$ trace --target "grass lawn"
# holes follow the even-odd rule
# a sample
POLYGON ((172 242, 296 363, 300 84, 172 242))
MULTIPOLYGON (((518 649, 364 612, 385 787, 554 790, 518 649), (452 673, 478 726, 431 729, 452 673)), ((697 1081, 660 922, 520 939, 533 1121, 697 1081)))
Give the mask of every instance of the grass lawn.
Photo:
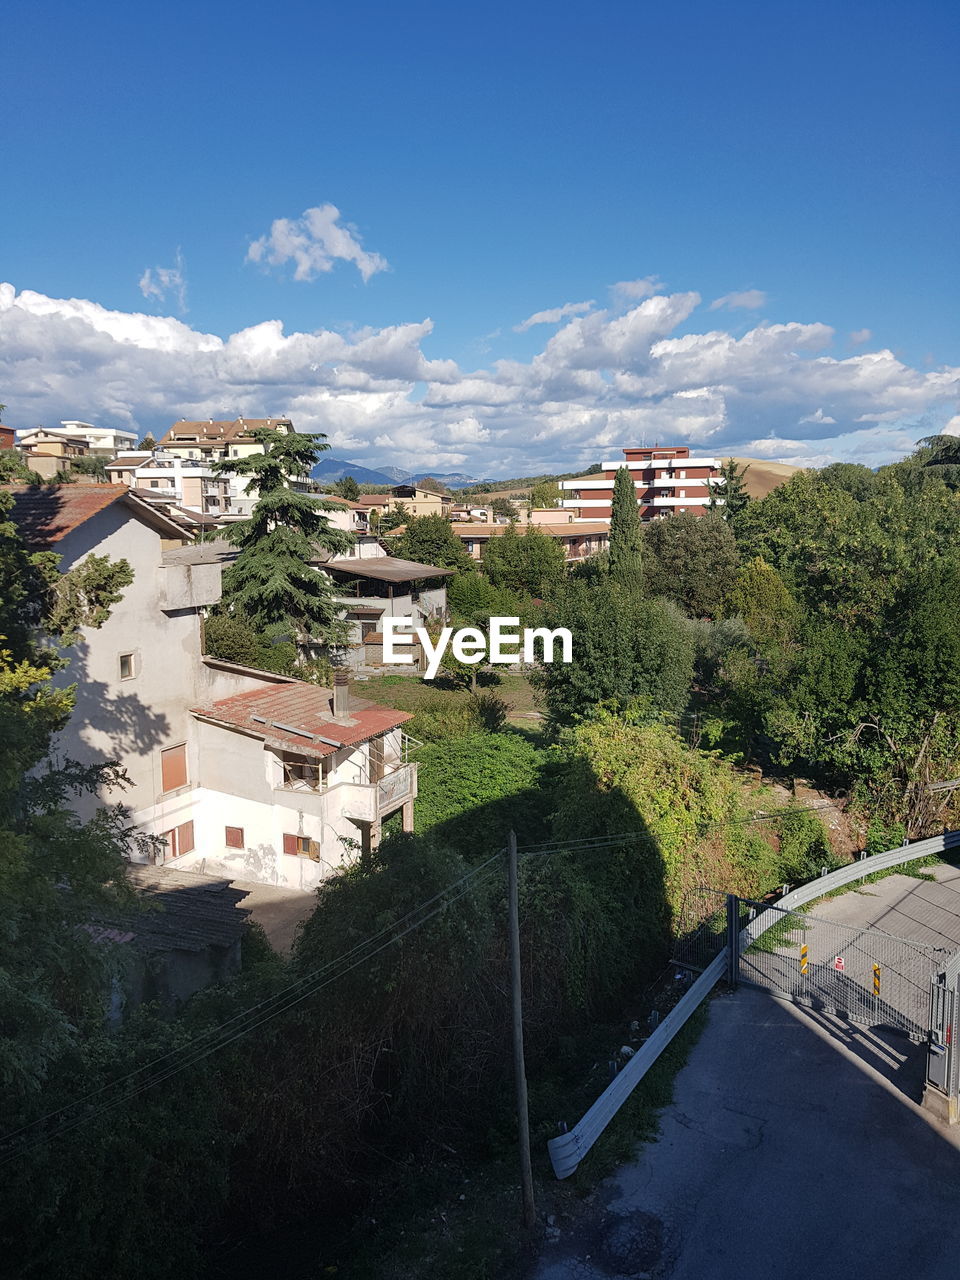
MULTIPOLYGON (((404 711, 413 712, 437 705, 439 701, 455 703, 469 698, 469 690, 454 687, 446 677, 440 676, 431 682, 414 675, 401 675, 391 673, 356 682, 355 688, 358 696, 404 711)), ((482 672, 480 688, 494 692, 508 703, 510 707, 509 718, 530 724, 530 713, 538 711, 534 691, 526 674, 512 669, 503 668, 499 671, 489 670, 482 672)))

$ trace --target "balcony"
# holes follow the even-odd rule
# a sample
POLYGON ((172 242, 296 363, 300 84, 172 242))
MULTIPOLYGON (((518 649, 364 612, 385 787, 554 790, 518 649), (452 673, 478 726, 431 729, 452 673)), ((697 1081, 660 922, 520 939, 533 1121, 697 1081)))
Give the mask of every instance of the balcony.
POLYGON ((394 769, 378 781, 358 784, 345 783, 340 785, 350 788, 351 795, 343 803, 343 813, 352 820, 364 822, 378 822, 386 815, 392 812, 408 801, 414 799, 417 793, 415 764, 403 764, 394 769))
MULTIPOLYGON (((645 506, 666 507, 689 507, 706 506, 711 502, 710 494, 699 494, 694 496, 680 497, 667 497, 657 496, 644 502, 645 506)), ((718 498, 713 501, 718 505, 723 505, 723 499, 718 498)))

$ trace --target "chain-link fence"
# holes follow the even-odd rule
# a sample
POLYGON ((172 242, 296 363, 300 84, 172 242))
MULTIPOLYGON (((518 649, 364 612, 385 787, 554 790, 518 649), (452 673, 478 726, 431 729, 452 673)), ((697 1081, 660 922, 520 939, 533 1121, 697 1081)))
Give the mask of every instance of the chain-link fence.
POLYGON ((740 956, 739 978, 794 1000, 859 1023, 892 1027, 920 1040, 927 1036, 931 980, 955 952, 891 935, 873 926, 855 927, 809 913, 740 899, 741 926, 762 913, 774 913, 774 921, 740 956))
POLYGON ((694 972, 702 972, 721 951, 727 942, 727 895, 698 885, 684 894, 674 925, 674 942, 672 961, 679 966, 694 972))

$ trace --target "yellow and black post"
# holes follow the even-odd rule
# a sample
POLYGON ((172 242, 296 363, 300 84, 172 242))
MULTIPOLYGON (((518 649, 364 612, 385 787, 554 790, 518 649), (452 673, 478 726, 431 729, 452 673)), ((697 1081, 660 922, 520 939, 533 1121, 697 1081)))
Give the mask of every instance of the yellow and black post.
POLYGON ((878 963, 874 963, 872 967, 873 981, 873 992, 875 1005, 879 999, 881 988, 881 967, 878 963))

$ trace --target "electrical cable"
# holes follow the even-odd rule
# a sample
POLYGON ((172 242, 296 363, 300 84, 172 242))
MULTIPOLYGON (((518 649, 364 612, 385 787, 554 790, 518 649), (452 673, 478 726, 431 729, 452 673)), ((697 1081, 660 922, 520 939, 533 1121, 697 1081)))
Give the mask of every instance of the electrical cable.
MULTIPOLYGON (((67 1121, 37 1141, 47 1141, 175 1074, 244 1035, 328 985, 402 938, 460 899, 473 888, 490 881, 495 873, 492 869, 476 885, 470 884, 504 854, 502 849, 448 886, 375 934, 356 944, 351 949, 216 1027, 200 1034, 190 1044, 171 1050, 52 1112, 0 1137, 0 1150, 20 1136, 162 1064, 180 1058, 162 1074, 148 1079, 138 1087, 78 1118, 67 1121), (419 914, 420 918, 370 951, 365 949, 419 914), (234 1024, 248 1020, 269 1005, 277 1005, 257 1021, 237 1028, 234 1024), (234 1032, 225 1039, 217 1039, 232 1027, 234 1032), (455 897, 448 896, 461 886, 465 886, 455 897), (444 898, 433 910, 420 914, 444 898), (344 967, 344 961, 354 961, 344 967)), ((0 1159, 0 1166, 38 1145, 36 1141, 20 1147, 15 1152, 0 1159)))

